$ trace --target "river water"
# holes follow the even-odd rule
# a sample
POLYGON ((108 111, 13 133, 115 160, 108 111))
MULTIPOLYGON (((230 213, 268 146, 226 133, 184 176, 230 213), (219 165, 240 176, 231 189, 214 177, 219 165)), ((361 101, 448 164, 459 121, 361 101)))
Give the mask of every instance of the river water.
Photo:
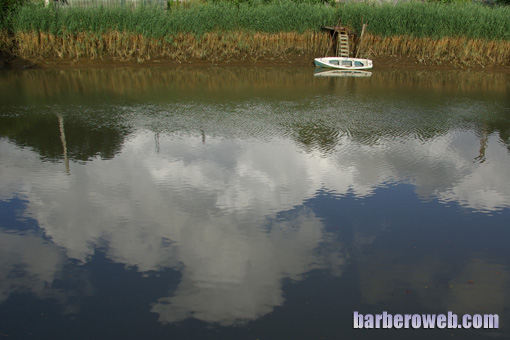
POLYGON ((0 74, 0 339, 282 339, 489 339, 510 337, 510 253, 510 76, 503 73, 382 69, 359 75, 317 74, 313 67, 191 67, 171 68, 134 68, 8 71, 0 74), (362 313, 419 314, 498 314, 500 329, 353 329, 354 312, 362 313))

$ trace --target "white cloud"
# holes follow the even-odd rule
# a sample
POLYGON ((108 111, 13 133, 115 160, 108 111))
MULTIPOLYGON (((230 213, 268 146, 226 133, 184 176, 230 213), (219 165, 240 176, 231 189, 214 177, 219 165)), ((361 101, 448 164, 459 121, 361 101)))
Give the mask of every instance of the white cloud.
POLYGON ((486 163, 475 163, 478 139, 471 132, 452 130, 443 135, 426 140, 403 137, 383 138, 375 144, 365 146, 344 135, 326 157, 319 150, 306 152, 290 139, 276 137, 262 140, 208 136, 204 145, 201 136, 160 134, 159 154, 155 151, 154 134, 141 130, 127 140, 120 154, 108 161, 93 159, 85 164, 71 163, 71 175, 66 175, 64 165, 39 161, 38 155, 8 143, 0 144, 2 155, 0 194, 2 199, 18 196, 28 201, 26 215, 37 220, 47 236, 70 257, 85 262, 94 252, 96 247, 105 244, 108 258, 144 272, 164 268, 176 268, 182 271, 182 281, 176 291, 158 300, 153 307, 162 322, 178 321, 190 316, 206 321, 229 325, 241 320, 254 319, 283 304, 281 281, 286 278, 298 280, 310 269, 327 266, 339 273, 346 260, 345 250, 339 245, 337 254, 317 255, 313 250, 328 240, 319 218, 302 206, 303 202, 314 197, 318 190, 325 189, 338 195, 350 194, 360 197, 372 195, 375 189, 397 182, 412 183, 420 197, 458 203, 467 208, 482 211, 493 211, 507 207, 510 201, 509 158, 506 149, 493 138, 489 140, 486 163), (291 214, 283 221, 277 217, 279 213, 291 214))

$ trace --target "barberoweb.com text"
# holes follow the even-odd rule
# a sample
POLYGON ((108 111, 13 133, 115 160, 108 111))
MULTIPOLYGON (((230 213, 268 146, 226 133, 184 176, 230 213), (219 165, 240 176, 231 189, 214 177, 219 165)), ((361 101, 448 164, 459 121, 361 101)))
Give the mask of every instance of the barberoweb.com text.
POLYGON ((412 328, 416 329, 423 328, 437 328, 441 329, 445 328, 452 329, 495 329, 499 328, 499 318, 498 314, 465 314, 459 317, 458 315, 449 311, 447 314, 390 314, 385 311, 380 314, 361 314, 356 311, 354 312, 353 327, 356 329, 393 328, 397 329, 404 328, 412 328))

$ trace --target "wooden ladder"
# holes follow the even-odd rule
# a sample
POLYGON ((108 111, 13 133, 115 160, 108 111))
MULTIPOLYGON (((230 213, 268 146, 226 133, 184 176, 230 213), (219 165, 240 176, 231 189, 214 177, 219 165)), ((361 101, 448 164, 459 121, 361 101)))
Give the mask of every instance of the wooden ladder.
POLYGON ((350 55, 349 42, 349 36, 347 31, 346 30, 342 30, 340 31, 339 32, 339 37, 338 35, 339 41, 338 56, 343 57, 349 57, 350 55))

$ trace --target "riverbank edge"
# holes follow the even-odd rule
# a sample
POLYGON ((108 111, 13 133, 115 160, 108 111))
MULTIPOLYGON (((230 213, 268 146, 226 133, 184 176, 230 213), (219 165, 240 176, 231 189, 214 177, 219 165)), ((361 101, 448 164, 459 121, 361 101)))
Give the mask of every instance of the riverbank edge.
MULTIPOLYGON (((94 39, 87 33, 71 37, 61 38, 42 33, 3 34, 0 55, 0 69, 77 67, 160 66, 199 65, 289 65, 304 66, 313 65, 313 59, 325 55, 324 51, 329 50, 327 33, 311 32, 304 34, 284 32, 274 34, 237 32, 211 32, 199 40, 190 35, 182 35, 173 38, 172 44, 166 44, 160 39, 150 39, 139 35, 115 32, 94 39), (88 45, 83 44, 84 36, 88 45)), ((429 38, 416 38, 405 36, 383 37, 368 34, 364 41, 364 48, 358 57, 373 59, 375 68, 434 68, 477 69, 510 71, 510 41, 493 41, 460 37, 435 39, 429 38)))

